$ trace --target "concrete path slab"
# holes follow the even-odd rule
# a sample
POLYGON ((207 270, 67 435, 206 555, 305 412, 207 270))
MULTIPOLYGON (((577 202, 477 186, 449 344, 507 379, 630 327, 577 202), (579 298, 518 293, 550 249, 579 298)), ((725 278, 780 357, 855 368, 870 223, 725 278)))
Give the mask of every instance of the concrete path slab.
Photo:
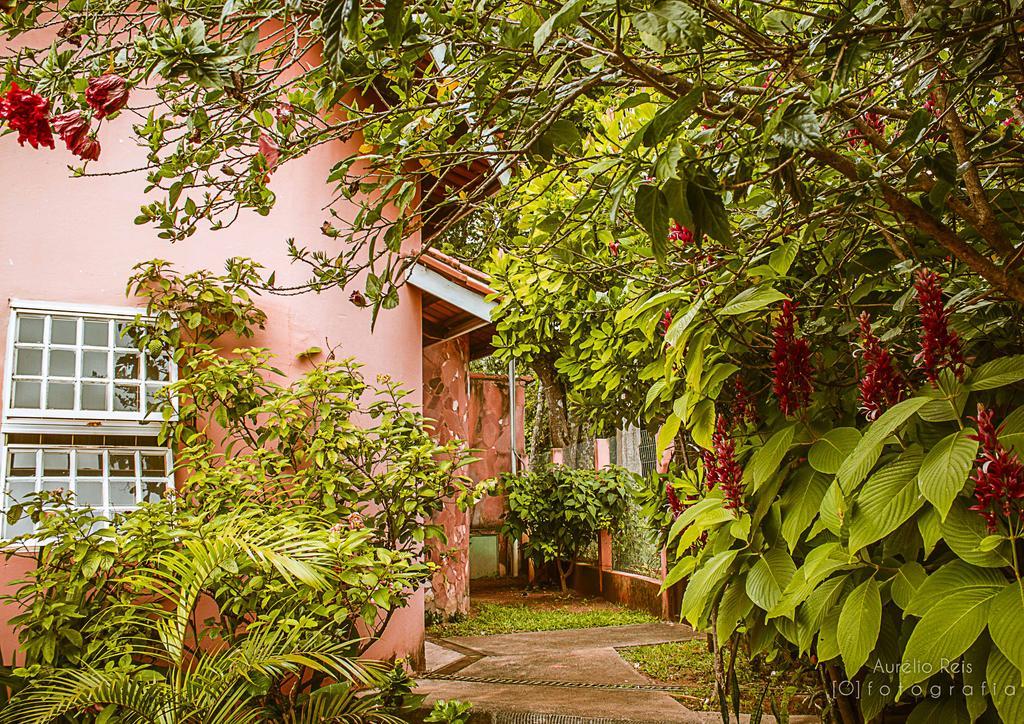
POLYGON ((722 721, 718 713, 691 711, 656 686, 618 655, 615 648, 688 640, 699 635, 683 624, 657 623, 575 630, 433 639, 429 643, 450 653, 428 652, 428 667, 437 678, 431 679, 430 672, 418 680, 419 692, 427 694, 427 705, 438 699, 460 699, 474 704, 474 721, 512 724, 577 723, 623 724, 634 723, 710 723, 722 721))

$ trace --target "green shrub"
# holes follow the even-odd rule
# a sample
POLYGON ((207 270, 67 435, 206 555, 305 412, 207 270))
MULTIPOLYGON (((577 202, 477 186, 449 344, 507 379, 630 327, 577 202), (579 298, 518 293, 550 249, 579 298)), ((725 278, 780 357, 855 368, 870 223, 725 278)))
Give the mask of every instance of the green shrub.
POLYGON ((503 533, 515 538, 529 537, 523 545, 524 554, 540 563, 556 563, 562 592, 567 591, 567 578, 572 572, 576 555, 601 531, 617 527, 625 510, 634 475, 623 468, 611 467, 596 471, 553 466, 543 470, 502 478, 501 484, 508 497, 508 510, 503 527, 503 533))

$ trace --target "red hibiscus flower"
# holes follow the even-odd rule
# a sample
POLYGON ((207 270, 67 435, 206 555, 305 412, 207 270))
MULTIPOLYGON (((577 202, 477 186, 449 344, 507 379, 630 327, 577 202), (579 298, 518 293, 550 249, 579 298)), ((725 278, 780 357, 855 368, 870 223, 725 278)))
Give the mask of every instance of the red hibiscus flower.
POLYGON ((72 111, 56 117, 52 120, 52 127, 57 132, 69 151, 83 160, 98 160, 100 152, 100 143, 94 138, 89 137, 90 126, 88 120, 79 111, 72 111))
POLYGON ((103 118, 120 110, 126 105, 129 97, 129 91, 125 80, 117 75, 105 74, 89 80, 86 92, 86 100, 89 106, 95 111, 98 118, 103 118))
POLYGON ((9 127, 17 132, 19 145, 24 145, 27 141, 33 149, 43 146, 53 149, 55 145, 50 125, 50 102, 41 96, 28 90, 21 89, 15 82, 4 97, 0 101, 0 120, 6 120, 9 127))

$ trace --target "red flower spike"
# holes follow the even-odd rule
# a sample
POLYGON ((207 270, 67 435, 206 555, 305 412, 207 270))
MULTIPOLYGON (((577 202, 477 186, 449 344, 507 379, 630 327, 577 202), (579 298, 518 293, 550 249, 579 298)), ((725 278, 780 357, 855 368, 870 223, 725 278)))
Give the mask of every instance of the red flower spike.
POLYGON ((904 399, 907 389, 907 382, 896 367, 889 351, 883 347, 872 331, 870 315, 864 311, 858 318, 861 340, 861 346, 865 363, 865 372, 858 385, 860 396, 860 407, 868 421, 873 421, 886 409, 904 399))
POLYGON ((85 96, 88 104, 96 113, 96 117, 101 119, 122 109, 127 103, 129 96, 129 92, 126 81, 119 76, 112 74, 105 74, 89 80, 85 96))
POLYGON ((672 512, 674 517, 678 517, 683 512, 684 508, 675 491, 671 483, 668 483, 666 487, 666 496, 669 508, 672 512))
POLYGON ((617 240, 613 240, 608 243, 608 247, 609 251, 613 257, 618 257, 620 252, 620 245, 617 240))
POLYGON ((969 509, 980 513, 985 519, 990 533, 996 531, 1000 518, 1016 529, 1024 517, 1024 468, 1017 454, 1009 451, 998 441, 998 431, 993 422, 994 412, 979 403, 977 417, 973 418, 979 431, 971 438, 980 442, 973 479, 975 483, 974 495, 977 503, 969 509))
POLYGON ((42 96, 21 88, 13 82, 5 97, 0 98, 0 120, 6 120, 9 127, 18 132, 18 141, 21 146, 28 142, 31 147, 36 149, 42 146, 54 149, 55 145, 50 125, 50 102, 42 96))
POLYGON ((942 299, 941 281, 936 273, 926 269, 921 269, 916 273, 914 285, 919 307, 919 315, 922 327, 920 352, 914 358, 931 383, 935 384, 942 370, 950 368, 961 381, 965 373, 965 364, 960 341, 956 332, 949 329, 948 320, 949 314, 942 299))
POLYGON ((734 426, 747 423, 756 423, 758 420, 758 414, 756 409, 756 405, 742 378, 736 376, 734 386, 733 400, 730 411, 731 422, 734 426))
POLYGON ((671 309, 665 309, 661 319, 659 322, 659 332, 663 337, 667 332, 673 319, 673 313, 671 309))
POLYGON ((690 244, 693 240, 693 235, 691 230, 678 223, 673 221, 670 227, 667 240, 681 243, 684 246, 690 244))
POLYGON ((778 400, 780 409, 786 417, 807 406, 812 390, 813 372, 811 364, 809 347, 806 339, 796 337, 795 329, 795 303, 787 298, 783 303, 781 315, 778 322, 773 329, 774 347, 772 352, 773 374, 773 392, 778 400))
POLYGON ((706 488, 710 490, 716 487, 721 489, 725 498, 725 505, 727 509, 737 510, 743 507, 744 486, 742 481, 743 473, 742 468, 736 460, 734 442, 729 435, 728 426, 724 415, 719 415, 716 420, 716 428, 712 435, 712 450, 703 452, 706 488))

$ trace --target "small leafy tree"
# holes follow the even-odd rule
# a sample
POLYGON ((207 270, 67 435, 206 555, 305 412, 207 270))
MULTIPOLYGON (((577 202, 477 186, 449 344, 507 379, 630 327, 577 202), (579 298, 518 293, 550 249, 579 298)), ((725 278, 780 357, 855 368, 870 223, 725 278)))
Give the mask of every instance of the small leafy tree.
POLYGON ((525 536, 524 553, 539 563, 556 563, 562 592, 567 592, 567 580, 573 571, 577 554, 595 540, 600 530, 611 530, 617 526, 625 510, 633 479, 632 474, 622 468, 612 467, 596 471, 553 466, 543 470, 503 477, 500 483, 508 497, 508 509, 503 526, 504 534, 517 538, 525 536))

